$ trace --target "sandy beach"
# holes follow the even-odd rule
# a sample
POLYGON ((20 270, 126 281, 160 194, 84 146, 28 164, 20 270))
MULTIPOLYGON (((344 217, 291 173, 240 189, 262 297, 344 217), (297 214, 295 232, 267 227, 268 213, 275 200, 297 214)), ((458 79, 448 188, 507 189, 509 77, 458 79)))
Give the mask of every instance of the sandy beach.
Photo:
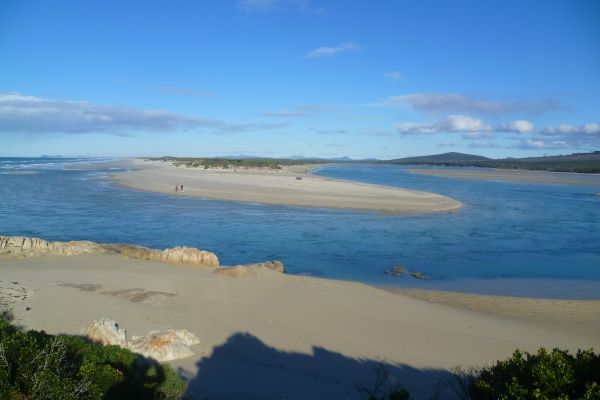
POLYGON ((0 301, 15 310, 17 324, 54 333, 78 334, 84 323, 103 317, 114 319, 132 335, 144 334, 153 329, 184 328, 199 336, 201 343, 193 348, 196 356, 171 362, 184 375, 189 377, 194 398, 243 398, 254 397, 279 399, 328 398, 360 398, 355 385, 371 385, 378 360, 385 360, 391 373, 390 383, 405 386, 416 399, 428 399, 433 385, 447 374, 447 369, 457 365, 482 365, 507 357, 517 348, 533 351, 542 346, 574 349, 600 346, 600 309, 597 301, 559 301, 478 296, 458 294, 445 295, 416 291, 395 293, 363 284, 287 275, 265 269, 255 277, 233 278, 213 273, 213 269, 130 259, 117 255, 95 254, 76 256, 46 256, 23 259, 0 259, 0 301), (552 318, 529 318, 530 315, 552 315, 552 318))
POLYGON ((231 170, 178 167, 158 161, 133 160, 134 170, 130 172, 114 174, 112 178, 120 186, 141 190, 159 192, 182 196, 191 196, 215 199, 283 205, 377 211, 388 213, 414 213, 451 211, 461 208, 462 204, 455 200, 438 194, 384 186, 329 179, 311 175, 309 166, 300 166, 284 167, 281 171, 258 170, 231 170), (174 191, 175 184, 184 184, 185 193, 174 191))
POLYGON ((484 170, 464 169, 460 170, 456 169, 408 169, 411 173, 420 175, 464 179, 489 180, 528 182, 540 183, 573 185, 590 186, 600 186, 600 175, 596 174, 586 174, 568 173, 535 171, 501 170, 484 170))

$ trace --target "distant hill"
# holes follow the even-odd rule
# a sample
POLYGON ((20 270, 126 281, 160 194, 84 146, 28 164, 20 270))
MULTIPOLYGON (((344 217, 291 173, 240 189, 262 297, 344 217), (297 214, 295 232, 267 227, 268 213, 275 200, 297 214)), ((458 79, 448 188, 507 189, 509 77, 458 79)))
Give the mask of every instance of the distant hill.
POLYGON ((428 164, 447 163, 466 162, 479 161, 492 160, 488 158, 481 156, 469 154, 454 152, 443 153, 443 154, 423 156, 411 157, 404 158, 391 160, 389 162, 393 163, 402 164, 428 164))
POLYGON ((386 161, 387 163, 402 164, 418 164, 449 166, 459 166, 482 167, 504 169, 531 170, 562 172, 595 173, 600 173, 600 150, 588 153, 576 153, 568 155, 518 158, 492 159, 480 156, 457 153, 448 153, 437 155, 405 158, 386 161))
POLYGON ((572 161, 600 161, 600 151, 595 151, 588 153, 575 153, 568 155, 545 156, 539 157, 515 158, 507 158, 502 160, 512 161, 517 160, 523 162, 533 162, 572 161))

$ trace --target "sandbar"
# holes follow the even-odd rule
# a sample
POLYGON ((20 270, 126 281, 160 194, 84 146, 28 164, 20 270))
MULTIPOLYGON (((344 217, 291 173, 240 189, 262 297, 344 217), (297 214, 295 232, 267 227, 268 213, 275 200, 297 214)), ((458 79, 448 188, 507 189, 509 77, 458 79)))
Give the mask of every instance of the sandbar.
POLYGON ((214 199, 281 205, 375 211, 387 213, 409 213, 442 212, 456 210, 463 206, 460 202, 445 196, 427 192, 370 184, 331 179, 312 175, 310 167, 304 166, 285 167, 281 170, 206 169, 200 168, 178 167, 166 162, 134 160, 134 171, 111 175, 112 179, 120 186, 141 190, 165 193, 181 196, 190 196, 214 199), (184 185, 184 192, 174 190, 175 185, 184 185))
POLYGON ((408 171, 414 174, 439 177, 465 179, 488 180, 512 181, 557 184, 574 185, 587 186, 600 186, 600 174, 563 173, 559 172, 533 171, 509 170, 486 170, 464 169, 409 169, 408 171))
POLYGON ((263 398, 267 399, 358 398, 357 385, 371 386, 378 362, 383 359, 390 371, 390 384, 406 387, 415 399, 430 399, 433 385, 447 375, 447 369, 459 365, 484 365, 506 358, 517 348, 534 351, 540 346, 572 349, 600 347, 598 302, 540 302, 530 299, 511 299, 509 313, 494 311, 506 307, 505 299, 495 296, 477 296, 487 304, 474 310, 460 305, 471 295, 454 294, 454 300, 432 301, 411 294, 395 293, 363 284, 283 274, 266 269, 251 278, 233 278, 213 273, 212 268, 174 265, 125 258, 118 255, 94 254, 77 256, 46 256, 22 259, 0 259, 0 301, 15 310, 17 324, 30 329, 43 329, 50 333, 78 334, 84 323, 103 317, 114 319, 132 335, 139 335, 155 329, 181 328, 189 330, 200 338, 201 344, 193 347, 194 357, 169 362, 189 379, 192 398, 263 398), (543 315, 556 314, 549 320, 526 318, 542 311, 543 315))

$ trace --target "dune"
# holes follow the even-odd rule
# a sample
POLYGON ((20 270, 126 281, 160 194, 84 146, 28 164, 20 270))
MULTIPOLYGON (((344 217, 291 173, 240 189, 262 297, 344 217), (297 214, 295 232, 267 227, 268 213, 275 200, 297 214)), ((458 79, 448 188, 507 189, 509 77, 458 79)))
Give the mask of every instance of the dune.
POLYGON ((459 300, 466 296, 469 304, 478 303, 466 295, 454 294, 454 300, 437 301, 423 300, 413 293, 395 293, 363 284, 289 275, 267 268, 257 268, 253 274, 214 274, 215 268, 127 258, 120 254, 85 254, 72 256, 46 255, 37 257, 0 259, 0 302, 13 309, 19 325, 52 333, 78 334, 86 323, 104 317, 112 319, 127 329, 127 335, 143 335, 153 330, 185 329, 198 337, 201 343, 192 347, 194 356, 169 362, 190 380, 190 394, 195 398, 271 398, 275 399, 334 398, 358 398, 358 386, 370 387, 381 360, 390 373, 389 385, 406 387, 416 400, 430 398, 433 385, 448 375, 448 368, 458 365, 484 365, 507 357, 517 348, 533 351, 542 346, 572 349, 600 347, 598 302, 581 302, 536 304, 532 299, 510 299, 510 313, 493 311, 505 307, 503 297, 479 296, 478 301, 486 306, 475 309, 461 306, 459 300), (539 311, 539 307, 549 307, 555 314, 552 319, 519 318, 539 311), (568 314, 583 314, 584 321, 568 314))
POLYGON ((377 211, 388 213, 415 213, 452 211, 462 207, 461 203, 448 197, 432 193, 371 184, 330 179, 310 174, 310 167, 304 166, 285 167, 281 170, 210 169, 181 167, 158 161, 150 161, 134 160, 134 171, 112 174, 112 179, 120 186, 141 190, 165 193, 181 196, 189 196, 225 200, 283 205, 377 211), (175 185, 184 185, 184 192, 179 191, 175 192, 175 185))

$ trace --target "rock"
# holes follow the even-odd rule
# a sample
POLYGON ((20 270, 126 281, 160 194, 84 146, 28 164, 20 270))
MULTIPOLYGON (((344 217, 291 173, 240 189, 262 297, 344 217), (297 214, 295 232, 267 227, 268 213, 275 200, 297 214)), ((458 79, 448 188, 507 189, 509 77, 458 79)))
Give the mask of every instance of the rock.
POLYGON ((174 264, 183 264, 196 266, 219 267, 219 261, 216 255, 210 252, 188 247, 178 247, 162 250, 126 244, 102 244, 89 241, 73 241, 69 242, 47 241, 39 238, 0 236, 0 256, 11 257, 29 257, 47 254, 71 256, 75 255, 113 253, 136 259, 150 260, 174 264))
POLYGON ((402 273, 406 273, 407 271, 408 270, 404 267, 400 265, 394 265, 396 266, 392 267, 394 271, 396 271, 402 273))
POLYGON ((243 265, 237 265, 239 266, 224 267, 216 269, 212 272, 219 274, 227 276, 236 278, 245 277, 250 277, 257 276, 257 272, 249 266, 243 265))
POLYGON ((67 242, 47 241, 42 239, 17 236, 0 236, 0 255, 12 257, 28 257, 46 254, 63 255, 69 256, 96 253, 106 253, 110 252, 100 244, 88 241, 75 241, 67 242))
POLYGON ((409 272, 410 276, 417 279, 427 279, 427 277, 424 273, 416 271, 414 272, 409 272))
POLYGON ((128 344, 128 348, 132 351, 161 362, 184 358, 191 356, 195 353, 188 347, 200 343, 198 338, 187 330, 171 330, 165 331, 153 331, 143 336, 134 336, 128 344))
POLYGON ((93 342, 100 343, 104 345, 117 345, 123 347, 127 347, 127 342, 126 331, 119 328, 119 326, 116 321, 105 318, 100 318, 102 319, 92 321, 84 326, 81 330, 81 334, 87 337, 93 342))
POLYGON ((384 270, 384 273, 390 275, 398 277, 401 276, 405 275, 408 272, 407 269, 400 265, 396 265, 389 269, 384 270))
POLYGON ((285 269, 283 263, 278 260, 273 260, 275 261, 263 262, 226 267, 219 268, 213 271, 216 273, 232 277, 250 277, 257 276, 258 272, 257 271, 264 268, 275 271, 281 273, 285 273, 285 269))
POLYGON ((217 256, 213 253, 189 247, 178 247, 162 250, 152 249, 140 246, 124 244, 108 245, 116 252, 130 258, 157 261, 173 264, 183 264, 197 266, 219 267, 219 262, 217 256))
POLYGON ((283 264, 282 262, 278 260, 264 262, 249 264, 244 265, 251 268, 265 268, 273 270, 281 273, 285 273, 285 269, 283 264))
POLYGON ((190 332, 184 329, 172 329, 161 331, 152 331, 143 336, 134 336, 128 341, 125 330, 120 329, 116 322, 107 318, 102 318, 86 324, 82 329, 81 333, 89 338, 91 341, 105 345, 117 345, 121 347, 126 348, 145 357, 152 358, 159 362, 163 362, 192 356, 194 353, 189 347, 200 343, 199 338, 190 332))
POLYGON ((408 275, 413 278, 418 279, 427 279, 430 277, 421 272, 415 271, 410 271, 404 267, 400 265, 395 265, 397 266, 394 266, 390 269, 386 269, 385 268, 384 273, 395 277, 399 277, 408 275))

